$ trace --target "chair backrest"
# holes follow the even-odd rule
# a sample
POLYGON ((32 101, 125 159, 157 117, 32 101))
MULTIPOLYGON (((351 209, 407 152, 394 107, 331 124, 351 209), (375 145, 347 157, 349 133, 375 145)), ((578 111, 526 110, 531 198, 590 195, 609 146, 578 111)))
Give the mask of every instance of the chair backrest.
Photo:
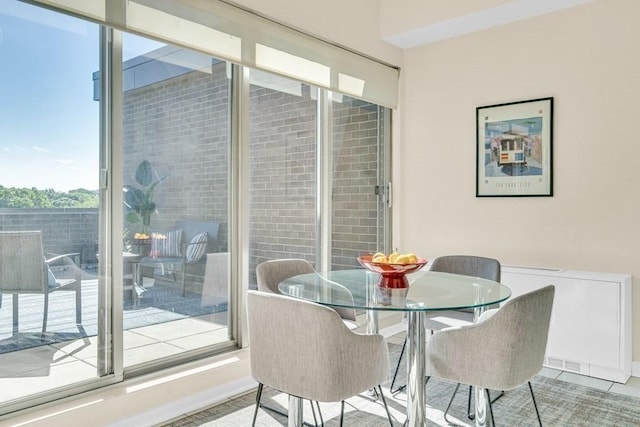
POLYGON ((281 281, 300 274, 314 273, 315 271, 312 265, 309 261, 302 259, 277 259, 263 262, 256 267, 256 274, 258 290, 265 292, 270 292, 279 294, 278 286, 281 281))
MULTIPOLYGON (((465 255, 448 255, 435 258, 430 267, 430 271, 449 273, 482 278, 499 282, 501 277, 501 266, 499 261, 495 259, 477 256, 465 255)), ((474 309, 462 309, 461 312, 473 313, 474 309)), ((487 308, 497 308, 500 304, 494 304, 487 308)))
POLYGON ((548 333, 555 289, 552 284, 537 290, 521 295, 510 300, 485 320, 473 325, 443 330, 431 337, 427 350, 431 373, 458 382, 496 390, 506 390, 519 386, 532 378, 542 367, 547 344, 548 333))
POLYGON ((247 302, 250 356, 252 376, 259 382, 286 393, 307 399, 325 402, 340 401, 374 387, 387 380, 389 373, 389 363, 387 347, 383 337, 379 334, 363 335, 351 332, 334 310, 319 304, 269 292, 247 291, 247 302))
POLYGON ((499 261, 495 259, 477 256, 465 255, 448 255, 435 258, 429 270, 432 271, 450 273, 476 277, 482 278, 499 282, 501 278, 501 266, 499 261))
MULTIPOLYGON (((279 294, 278 286, 280 282, 294 276, 302 274, 315 273, 315 270, 309 261, 302 259, 278 259, 262 262, 256 267, 257 285, 259 291, 268 292, 279 294)), ((343 319, 356 321, 356 314, 355 309, 339 307, 333 308, 343 319)), ((350 293, 347 289, 335 283, 334 288, 336 292, 343 291, 343 293, 350 293)))
POLYGON ((44 293, 47 289, 47 270, 43 248, 41 231, 17 231, 15 232, 0 232, 0 291, 7 293, 44 293))
MULTIPOLYGON (((193 237, 202 232, 207 232, 207 242, 206 253, 213 253, 217 252, 218 247, 217 243, 220 223, 216 222, 198 221, 176 220, 174 227, 175 230, 183 230, 182 240, 183 246, 189 243, 193 237)), ((202 258, 204 261, 205 257, 202 258)))

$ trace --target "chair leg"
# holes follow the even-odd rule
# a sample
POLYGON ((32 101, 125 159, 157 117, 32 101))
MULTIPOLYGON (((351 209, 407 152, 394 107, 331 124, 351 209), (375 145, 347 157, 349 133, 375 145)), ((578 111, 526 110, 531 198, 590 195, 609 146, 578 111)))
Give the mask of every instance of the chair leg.
POLYGON ((492 402, 490 398, 489 390, 487 389, 485 389, 486 396, 487 400, 488 408, 489 406, 489 411, 491 419, 492 427, 495 427, 495 423, 494 416, 492 408, 492 402))
MULTIPOLYGON (((324 425, 324 423, 321 411, 319 404, 320 403, 316 401, 316 404, 320 421, 320 426, 323 427, 324 425)), ((313 401, 311 401, 312 409, 313 407, 313 401)), ((315 420, 315 415, 314 417, 314 422, 315 420)), ((316 425, 317 427, 317 422, 316 425)))
MULTIPOLYGON (((474 420, 475 418, 475 410, 472 410, 471 403, 473 391, 473 386, 469 386, 468 406, 467 409, 467 416, 469 420, 474 420)), ((490 400, 491 403, 494 403, 504 395, 504 391, 501 391, 499 395, 490 400)))
POLYGON ((18 299, 19 295, 17 293, 13 293, 15 294, 12 294, 13 322, 13 335, 15 336, 18 334, 19 330, 19 310, 18 299))
POLYGON ((390 391, 393 395, 394 394, 400 391, 406 387, 406 385, 403 385, 394 390, 394 384, 396 380, 399 369, 405 350, 407 343, 407 338, 405 338, 401 351, 395 370, 392 381, 390 387, 390 391))
POLYGON ((535 398, 531 383, 532 382, 528 381, 528 384, 532 399, 540 427, 542 427, 542 423, 538 409, 535 398))
POLYGON ((341 408, 340 423, 340 427, 344 426, 343 425, 344 416, 344 412, 345 400, 341 401, 341 408))
POLYGON ((49 294, 50 293, 46 292, 45 291, 44 298, 44 304, 43 321, 42 334, 41 338, 44 340, 46 329, 48 317, 49 294))
POLYGON ((252 427, 255 426, 258 410, 260 406, 261 395, 262 393, 263 388, 263 384, 259 382, 259 384, 256 397, 256 406, 254 412, 252 423, 252 427))
MULTIPOLYGON (((254 426, 257 415, 258 409, 260 407, 264 409, 278 414, 284 417, 288 417, 288 413, 279 410, 260 403, 263 388, 263 384, 259 383, 258 389, 256 397, 256 408, 254 412, 254 416, 252 426, 254 426)), ((321 425, 323 425, 322 415, 320 411, 319 403, 316 402, 318 408, 319 416, 320 414, 321 425)), ((318 427, 315 411, 313 413, 315 425, 315 427, 318 427)), ((303 421, 303 426, 309 426, 311 425, 303 421)), ((313 401, 310 401, 312 408, 312 412, 313 410, 313 401)))
POLYGON ((76 324, 79 325, 82 323, 82 290, 81 283, 82 277, 81 270, 80 257, 76 256, 74 260, 75 267, 75 284, 76 314, 76 324))
POLYGON ((453 422, 448 419, 448 412, 456 395, 461 384, 457 383, 455 389, 447 406, 444 413, 444 418, 446 422, 450 424, 454 424, 453 422))
POLYGON ((76 286, 76 296, 75 294, 76 303, 75 301, 76 307, 76 324, 78 325, 82 324, 82 307, 81 286, 81 282, 78 280, 75 286, 76 286))
POLYGON ((186 264, 183 264, 182 269, 181 277, 182 291, 182 297, 185 297, 186 293, 186 264))
POLYGON ((382 401, 389 421, 391 427, 393 427, 393 423, 389 409, 387 405, 386 400, 382 391, 382 389, 380 385, 379 384, 378 388, 380 395, 382 401))

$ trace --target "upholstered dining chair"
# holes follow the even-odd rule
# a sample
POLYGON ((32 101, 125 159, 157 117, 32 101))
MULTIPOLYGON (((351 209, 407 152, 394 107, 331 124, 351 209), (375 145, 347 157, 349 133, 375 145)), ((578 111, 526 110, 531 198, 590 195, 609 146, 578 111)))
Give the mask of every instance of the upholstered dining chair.
MULTIPOLYGON (((501 278, 501 265, 499 261, 492 258, 470 255, 448 255, 435 258, 430 266, 429 271, 448 273, 477 277, 494 281, 499 282, 501 278)), ((426 313, 425 328, 433 332, 448 327, 474 324, 473 323, 474 312, 472 308, 468 310, 456 310, 438 311, 430 313, 426 313)), ((403 386, 393 389, 406 346, 406 338, 405 340, 394 373, 390 389, 393 394, 405 387, 403 386)), ((471 403, 472 389, 470 386, 468 400, 468 418, 473 420, 473 415, 471 409, 471 403)), ((500 393, 494 400, 503 395, 500 393)), ((447 420, 447 412, 443 415, 447 420)))
POLYGON ((46 260, 43 248, 41 231, 11 231, 9 232, 0 232, 0 294, 5 293, 13 294, 13 334, 16 335, 19 331, 19 309, 18 300, 20 294, 44 294, 44 302, 42 332, 43 339, 47 327, 49 304, 49 294, 54 291, 63 290, 75 291, 76 324, 81 325, 81 279, 79 267, 74 263, 74 277, 66 279, 57 278, 50 269, 51 265, 62 262, 71 262, 79 257, 79 253, 56 255, 46 260))
POLYGON ((263 386, 266 385, 287 394, 317 402, 341 402, 340 426, 344 418, 344 400, 376 387, 380 394, 389 422, 393 426, 392 420, 380 385, 388 378, 389 361, 387 345, 382 335, 376 334, 367 335, 355 333, 346 326, 335 310, 319 304, 269 292, 247 291, 247 305, 251 375, 259 383, 252 425, 255 425, 263 386))
MULTIPOLYGON (((259 264, 256 268, 256 274, 258 290, 268 292, 279 294, 278 285, 283 281, 296 275, 312 273, 316 272, 311 263, 304 259, 290 258, 292 259, 278 259, 266 261, 259 264)), ((332 307, 340 316, 345 322, 349 328, 354 329, 360 326, 356 321, 356 314, 355 309, 339 307, 332 307)), ((347 289, 343 287, 345 293, 350 293, 347 289)), ((339 284, 335 284, 335 288, 339 287, 339 284)))
MULTIPOLYGON (((540 427, 542 423, 530 380, 542 369, 546 348, 551 314, 555 290, 552 284, 537 290, 518 296, 507 302, 500 308, 483 313, 478 323, 467 326, 461 326, 444 329, 432 336, 426 348, 427 370, 429 375, 469 385, 486 389, 492 425, 495 427, 491 400, 488 396, 488 389, 511 390, 527 382, 540 427)), ((447 409, 451 406, 452 397, 447 409)))

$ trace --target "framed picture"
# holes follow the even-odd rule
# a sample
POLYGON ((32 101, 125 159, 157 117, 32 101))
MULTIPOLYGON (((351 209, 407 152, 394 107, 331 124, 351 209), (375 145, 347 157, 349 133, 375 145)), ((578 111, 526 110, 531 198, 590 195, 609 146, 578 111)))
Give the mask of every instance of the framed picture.
POLYGON ((476 197, 549 196, 553 196, 552 177, 553 98, 544 98, 480 107, 476 108, 476 146, 477 152, 476 197))

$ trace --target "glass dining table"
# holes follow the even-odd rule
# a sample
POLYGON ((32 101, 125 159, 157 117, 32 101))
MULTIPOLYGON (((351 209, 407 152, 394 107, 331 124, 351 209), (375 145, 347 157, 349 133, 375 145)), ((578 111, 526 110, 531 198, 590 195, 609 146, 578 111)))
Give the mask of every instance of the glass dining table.
MULTIPOLYGON (((424 389, 426 370, 425 350, 426 346, 426 332, 424 326, 425 316, 430 312, 450 310, 473 309, 475 321, 485 311, 486 307, 506 300, 512 295, 509 288, 497 282, 480 278, 439 272, 421 271, 408 275, 409 287, 404 289, 392 289, 378 287, 379 274, 363 269, 354 269, 297 275, 279 283, 279 291, 283 294, 337 308, 351 308, 366 312, 367 333, 378 333, 377 315, 378 311, 390 311, 406 313, 408 319, 407 342, 407 419, 404 425, 415 426, 426 426, 426 405, 424 389)), ((486 426, 486 396, 483 389, 474 388, 476 426, 486 426)), ((292 396, 289 403, 289 426, 302 425, 302 400, 292 396)))

